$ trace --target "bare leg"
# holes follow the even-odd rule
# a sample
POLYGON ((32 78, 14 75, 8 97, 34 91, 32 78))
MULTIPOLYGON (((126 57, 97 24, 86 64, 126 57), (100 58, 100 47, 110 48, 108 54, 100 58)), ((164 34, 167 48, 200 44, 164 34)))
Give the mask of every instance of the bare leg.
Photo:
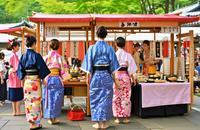
POLYGON ((16 115, 21 115, 22 114, 20 110, 20 101, 19 101, 17 102, 16 103, 16 115))
POLYGON ((14 116, 16 116, 16 102, 12 102, 13 115, 14 116))

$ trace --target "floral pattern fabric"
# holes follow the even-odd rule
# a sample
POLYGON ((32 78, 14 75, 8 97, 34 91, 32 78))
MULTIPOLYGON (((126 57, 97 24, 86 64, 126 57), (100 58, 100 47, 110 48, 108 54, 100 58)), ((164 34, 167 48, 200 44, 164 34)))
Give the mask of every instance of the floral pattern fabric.
POLYGON ((127 72, 123 71, 119 71, 117 72, 116 73, 116 78, 119 80, 120 84, 119 88, 117 88, 114 84, 114 88, 113 105, 113 113, 114 117, 130 117, 131 111, 131 99, 130 101, 131 93, 131 81, 129 76, 127 72))

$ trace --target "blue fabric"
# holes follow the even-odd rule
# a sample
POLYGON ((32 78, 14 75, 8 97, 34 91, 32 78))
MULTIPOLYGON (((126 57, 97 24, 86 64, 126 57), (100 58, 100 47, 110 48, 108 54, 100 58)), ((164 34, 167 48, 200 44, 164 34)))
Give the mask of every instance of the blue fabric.
POLYGON ((64 96, 64 88, 59 76, 49 76, 47 83, 47 86, 43 88, 43 106, 44 118, 57 118, 60 114, 64 96), (46 95, 48 92, 48 98, 47 100, 47 95, 46 95), (47 105, 45 104, 46 102, 47 104, 47 105))
POLYGON ((30 49, 27 49, 26 53, 21 56, 18 67, 17 74, 18 78, 22 80, 23 80, 26 74, 25 70, 32 69, 37 69, 39 73, 39 77, 42 79, 44 79, 50 72, 50 71, 47 66, 42 57, 38 52, 37 54, 34 50, 30 49))
POLYGON ((81 67, 82 70, 91 73, 90 92, 90 104, 92 121, 105 121, 110 120, 113 116, 112 107, 113 87, 113 80, 111 74, 113 72, 119 69, 119 65, 114 49, 110 46, 104 41, 99 41, 94 45, 89 47, 81 67), (93 66, 96 65, 100 65, 103 64, 107 64, 111 67, 109 71, 106 70, 102 71, 93 71, 93 66))
POLYGON ((196 69, 198 72, 198 76, 200 76, 200 66, 197 66, 196 69))
POLYGON ((110 65, 110 71, 111 73, 119 68, 119 64, 115 53, 114 49, 104 41, 97 41, 95 45, 89 47, 88 51, 87 52, 81 67, 81 69, 87 72, 92 73, 92 67, 95 65, 106 64, 110 65))
POLYGON ((9 100, 14 102, 23 100, 24 97, 23 88, 9 88, 9 97, 8 98, 9 100))
POLYGON ((106 121, 112 119, 113 115, 112 108, 113 88, 113 80, 110 74, 107 70, 103 71, 95 71, 93 74, 90 84, 90 99, 91 117, 92 121, 106 121))

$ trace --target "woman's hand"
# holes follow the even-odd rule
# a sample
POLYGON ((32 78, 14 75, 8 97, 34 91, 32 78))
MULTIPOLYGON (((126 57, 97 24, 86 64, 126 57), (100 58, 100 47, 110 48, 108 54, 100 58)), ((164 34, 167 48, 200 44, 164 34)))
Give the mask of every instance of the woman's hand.
POLYGON ((116 88, 117 89, 121 88, 120 87, 120 81, 117 79, 114 80, 116 88))
POLYGON ((42 82, 44 86, 45 88, 47 84, 46 81, 47 80, 43 80, 42 82))

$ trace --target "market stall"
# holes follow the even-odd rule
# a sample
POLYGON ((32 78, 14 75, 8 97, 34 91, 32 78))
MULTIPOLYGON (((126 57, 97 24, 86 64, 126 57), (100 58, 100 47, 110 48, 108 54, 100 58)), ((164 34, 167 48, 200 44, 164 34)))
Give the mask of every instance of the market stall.
MULTIPOLYGON (((24 52, 25 50, 25 35, 27 34, 31 35, 36 36, 35 28, 34 30, 32 26, 33 25, 31 25, 27 22, 26 21, 22 21, 22 22, 8 28, 1 29, 0 27, 0 33, 1 33, 7 34, 15 36, 23 38, 22 39, 22 43, 21 48, 22 50, 20 51, 24 52)), ((10 38, 9 40, 11 40, 10 38)))
POLYGON ((67 61, 67 58, 70 65, 69 71, 72 77, 70 80, 64 83, 64 87, 68 88, 72 88, 72 91, 71 96, 86 96, 86 109, 87 115, 90 115, 89 100, 89 93, 88 95, 89 86, 86 85, 86 81, 83 73, 82 75, 79 69, 80 65, 77 65, 79 60, 83 60, 86 51, 89 45, 89 33, 94 34, 90 32, 94 31, 91 25, 93 22, 92 23, 93 18, 92 16, 88 14, 84 15, 62 15, 50 14, 34 13, 29 19, 37 24, 37 51, 42 53, 40 54, 45 55, 46 55, 48 51, 48 42, 53 38, 57 38, 61 42, 60 44, 59 53, 64 56, 67 61), (80 33, 84 34, 84 39, 81 40, 83 41, 72 41, 72 36, 74 33, 80 33), (62 38, 66 39, 63 42, 62 38), (70 59, 68 58, 71 57, 70 59))
MULTIPOLYGON (((165 60, 169 62, 163 62, 163 74, 161 73, 157 74, 156 72, 146 77, 142 77, 141 79, 148 79, 144 82, 157 80, 156 83, 152 83, 155 85, 160 85, 157 87, 161 89, 164 85, 167 90, 172 90, 173 86, 178 88, 179 84, 172 84, 172 88, 163 76, 166 70, 168 65, 169 71, 169 75, 165 75, 172 82, 176 82, 177 78, 173 76, 175 72, 178 77, 179 80, 184 81, 182 84, 187 84, 187 92, 189 89, 189 97, 187 98, 186 107, 192 103, 193 96, 191 92, 193 91, 193 71, 194 67, 193 56, 194 52, 193 39, 193 33, 191 30, 189 33, 181 34, 180 27, 182 24, 191 22, 198 21, 199 18, 195 17, 189 17, 173 15, 135 15, 131 14, 123 15, 99 15, 101 14, 87 15, 83 14, 77 15, 59 15, 47 14, 35 13, 29 19, 33 22, 37 23, 37 37, 38 45, 37 50, 42 52, 43 43, 45 43, 49 34, 54 37, 61 37, 61 33, 67 33, 68 40, 63 45, 64 51, 61 51, 61 55, 62 54, 67 52, 67 46, 71 46, 71 35, 73 31, 81 31, 85 33, 85 44, 77 50, 85 53, 89 45, 89 42, 94 43, 96 39, 95 34, 95 29, 99 26, 105 26, 108 30, 108 34, 125 34, 125 37, 130 34, 141 33, 153 33, 154 35, 153 47, 152 52, 156 54, 158 59, 164 60, 164 58, 168 58, 165 60), (181 38, 188 37, 190 41, 189 61, 190 63, 189 70, 189 82, 184 82, 186 81, 185 77, 183 76, 182 69, 185 66, 181 66, 181 38), (156 33, 166 33, 170 35, 169 42, 162 42, 157 46, 160 46, 159 51, 157 51, 156 44, 156 33), (177 36, 179 41, 177 45, 177 59, 174 53, 174 38, 175 34, 179 34, 177 36), (170 50, 168 55, 161 55, 165 49, 170 50), (169 48, 164 48, 161 50, 162 47, 166 47, 169 43, 169 48), (40 37, 42 34, 42 38, 40 37)), ((82 83, 78 82, 74 79, 72 79, 64 84, 67 87, 79 86, 83 95, 86 93, 87 97, 87 116, 90 112, 89 107, 89 85, 86 90, 82 91, 85 87, 80 87, 82 83), (73 85, 73 81, 77 82, 73 85)), ((143 91, 144 84, 140 84, 142 85, 141 89, 142 89, 141 93, 145 93, 143 91)), ((152 87, 152 85, 148 83, 144 85, 147 86, 152 87)), ((175 95, 174 99, 179 98, 175 95)), ((160 103, 165 101, 161 99, 160 103)), ((163 104, 156 104, 158 105, 163 106, 163 104)), ((130 49, 131 45, 126 49, 130 49)), ((142 98, 145 100, 146 96, 142 98)), ((133 43, 130 41, 130 45, 133 43)), ((158 88, 156 91, 160 91, 158 88)), ((113 45, 112 43, 109 44, 113 45)), ((80 91, 76 90, 74 91, 80 91)))

